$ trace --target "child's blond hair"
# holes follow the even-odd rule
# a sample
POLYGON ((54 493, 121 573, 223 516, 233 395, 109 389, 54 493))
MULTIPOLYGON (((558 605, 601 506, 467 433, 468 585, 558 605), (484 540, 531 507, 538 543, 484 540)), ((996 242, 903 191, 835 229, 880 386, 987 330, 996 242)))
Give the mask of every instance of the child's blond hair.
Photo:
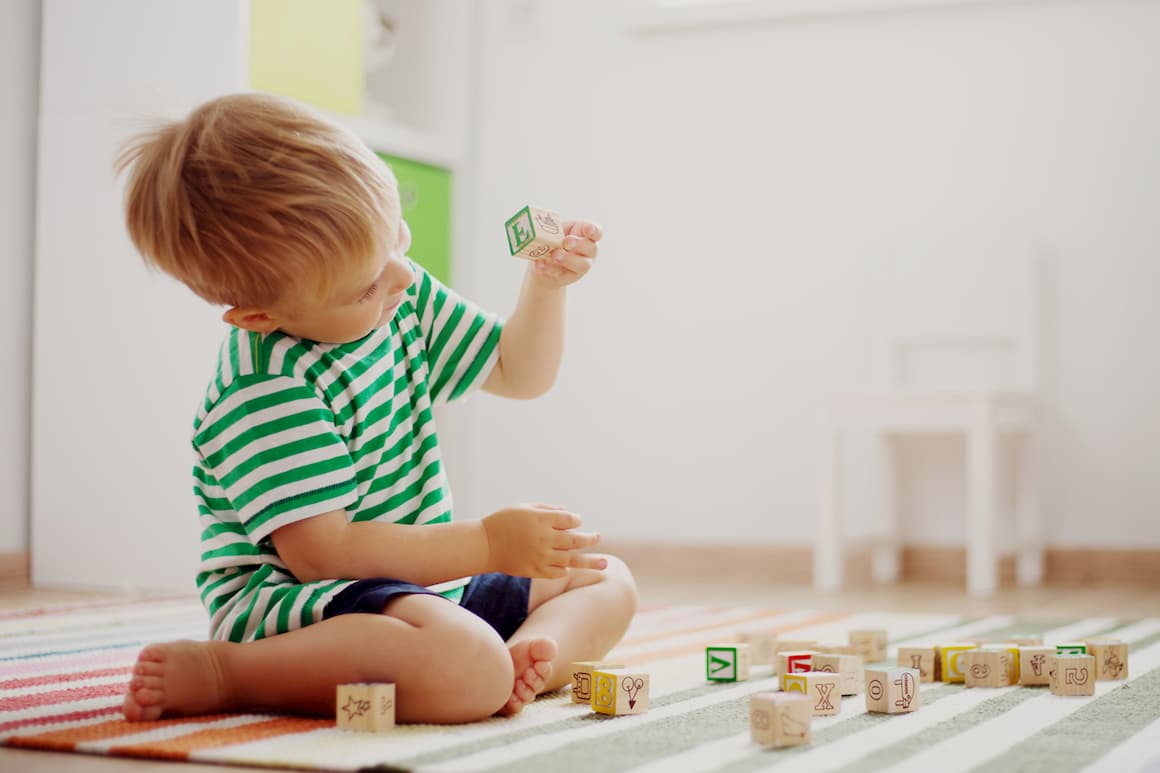
POLYGON ((340 260, 367 261, 394 243, 400 211, 396 182, 388 167, 354 136, 292 100, 256 93, 224 96, 203 104, 182 121, 165 124, 128 142, 116 159, 117 172, 129 170, 125 201, 128 232, 147 262, 180 280, 207 301, 232 306, 262 306, 282 301, 290 292, 306 292, 322 297, 327 291, 327 267, 340 260))

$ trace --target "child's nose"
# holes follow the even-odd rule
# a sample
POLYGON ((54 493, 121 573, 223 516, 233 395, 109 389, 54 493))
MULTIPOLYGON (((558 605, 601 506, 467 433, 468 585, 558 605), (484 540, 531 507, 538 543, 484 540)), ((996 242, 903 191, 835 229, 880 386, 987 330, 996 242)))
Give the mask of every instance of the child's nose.
POLYGON ((387 282, 392 295, 401 293, 408 289, 413 281, 413 274, 409 265, 403 261, 391 261, 388 266, 387 282))

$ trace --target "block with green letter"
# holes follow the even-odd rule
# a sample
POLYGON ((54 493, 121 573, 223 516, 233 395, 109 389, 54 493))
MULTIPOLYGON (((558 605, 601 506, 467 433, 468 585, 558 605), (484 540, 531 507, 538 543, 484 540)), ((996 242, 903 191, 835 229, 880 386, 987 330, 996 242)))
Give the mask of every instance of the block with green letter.
POLYGON ((708 681, 727 682, 746 681, 749 677, 749 666, 750 658, 749 645, 744 643, 731 643, 706 646, 706 677, 708 681))
POLYGON ((548 210, 526 206, 506 221, 505 228, 510 252, 513 256, 536 260, 546 258, 552 251, 563 245, 564 233, 563 225, 559 214, 548 210))

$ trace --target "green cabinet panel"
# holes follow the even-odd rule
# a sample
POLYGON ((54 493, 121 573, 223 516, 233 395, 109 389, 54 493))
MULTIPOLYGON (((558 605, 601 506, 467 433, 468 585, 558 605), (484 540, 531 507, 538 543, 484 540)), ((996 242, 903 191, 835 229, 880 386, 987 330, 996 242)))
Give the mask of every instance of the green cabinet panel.
POLYGON ((381 153, 380 157, 391 167, 398 181, 403 216, 412 231, 412 244, 408 255, 446 285, 452 285, 451 257, 451 173, 445 169, 381 153))

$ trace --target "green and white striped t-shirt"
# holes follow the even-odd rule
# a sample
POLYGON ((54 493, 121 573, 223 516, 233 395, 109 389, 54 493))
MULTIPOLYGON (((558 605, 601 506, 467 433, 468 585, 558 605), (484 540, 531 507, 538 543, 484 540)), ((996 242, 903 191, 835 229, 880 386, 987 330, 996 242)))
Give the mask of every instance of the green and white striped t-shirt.
MULTIPOLYGON (((264 335, 231 328, 222 346, 217 370, 194 424, 194 487, 202 529, 202 557, 196 583, 210 615, 212 638, 243 642, 285 632, 320 620, 327 601, 352 582, 348 579, 300 583, 277 556, 269 536, 274 530, 293 522, 343 508, 352 521, 381 520, 412 525, 450 521, 453 508, 431 412, 432 407, 461 397, 481 386, 497 360, 501 322, 448 290, 418 265, 412 264, 415 280, 391 322, 358 341, 345 344, 324 344, 276 333, 264 335)), ((442 592, 457 601, 466 580, 442 592)))

